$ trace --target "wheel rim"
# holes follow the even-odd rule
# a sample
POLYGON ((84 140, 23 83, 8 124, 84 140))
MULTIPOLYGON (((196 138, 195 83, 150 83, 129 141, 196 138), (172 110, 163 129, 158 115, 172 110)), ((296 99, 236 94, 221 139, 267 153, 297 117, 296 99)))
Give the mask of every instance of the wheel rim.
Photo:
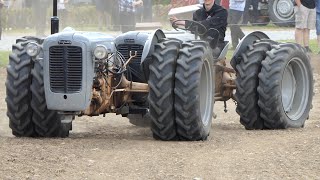
POLYGON ((292 18, 294 17, 294 5, 293 1, 289 0, 275 0, 273 6, 273 10, 275 15, 279 20, 284 21, 288 21, 292 18))
POLYGON ((200 93, 199 91, 200 97, 200 105, 201 119, 204 126, 207 126, 209 123, 212 117, 212 116, 211 112, 213 108, 212 105, 213 97, 212 93, 213 85, 211 78, 212 77, 212 73, 210 69, 209 61, 207 60, 205 60, 202 67, 200 81, 200 88, 199 86, 200 93))
POLYGON ((308 70, 305 64, 302 59, 298 58, 294 58, 289 61, 286 67, 283 74, 282 83, 282 103, 284 111, 288 117, 292 120, 299 120, 304 113, 308 104, 310 94, 309 92, 310 82, 308 78, 308 70))

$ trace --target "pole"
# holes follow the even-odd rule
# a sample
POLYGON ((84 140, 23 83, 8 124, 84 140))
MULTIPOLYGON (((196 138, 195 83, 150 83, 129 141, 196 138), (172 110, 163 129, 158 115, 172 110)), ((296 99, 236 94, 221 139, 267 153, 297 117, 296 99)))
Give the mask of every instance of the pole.
POLYGON ((54 34, 59 32, 59 19, 57 15, 57 0, 53 0, 53 16, 51 18, 51 34, 54 34))

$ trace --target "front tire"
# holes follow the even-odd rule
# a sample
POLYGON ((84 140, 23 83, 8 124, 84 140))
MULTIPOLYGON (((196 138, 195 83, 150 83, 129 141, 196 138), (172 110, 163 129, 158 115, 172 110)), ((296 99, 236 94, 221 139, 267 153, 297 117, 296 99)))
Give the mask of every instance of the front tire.
POLYGON ((291 44, 282 44, 273 46, 273 49, 267 53, 267 57, 262 63, 262 69, 259 75, 259 85, 258 89, 259 95, 259 99, 258 103, 261 110, 261 116, 264 120, 264 127, 271 129, 275 129, 298 128, 303 127, 305 122, 308 117, 312 105, 313 87, 313 76, 309 58, 304 48, 297 44, 289 43, 291 44))
POLYGON ((213 82, 215 73, 214 73, 212 52, 207 49, 208 45, 202 41, 190 41, 192 42, 183 43, 182 48, 179 53, 179 57, 177 61, 177 65, 175 79, 175 87, 174 91, 175 95, 175 118, 177 125, 177 132, 181 140, 188 140, 192 141, 201 140, 206 140, 210 132, 212 120, 214 99, 213 95, 215 91, 213 82))
POLYGON ((31 71, 33 67, 33 63, 32 59, 26 52, 26 47, 29 42, 35 42, 40 43, 40 39, 32 37, 24 38, 17 39, 17 43, 12 46, 12 52, 9 57, 9 64, 7 67, 6 94, 7 111, 7 115, 9 118, 9 125, 12 130, 12 135, 19 137, 32 137, 37 135, 34 130, 34 125, 32 121, 32 109, 30 104, 32 97, 31 93, 30 88, 32 81, 31 71))
POLYGON ((33 76, 31 88, 32 96, 31 106, 33 111, 32 121, 34 122, 34 127, 37 134, 41 137, 60 137, 64 138, 69 136, 69 131, 72 127, 71 123, 61 123, 62 115, 59 115, 57 111, 49 110, 48 111, 45 97, 45 93, 43 77, 43 61, 40 60, 34 64, 34 68, 32 70, 32 76, 33 76))

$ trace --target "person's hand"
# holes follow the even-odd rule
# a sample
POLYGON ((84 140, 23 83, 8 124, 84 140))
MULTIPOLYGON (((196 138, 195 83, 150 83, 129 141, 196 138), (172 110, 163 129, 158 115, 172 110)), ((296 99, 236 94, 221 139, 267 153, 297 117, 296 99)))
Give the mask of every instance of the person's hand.
POLYGON ((172 25, 173 22, 175 22, 175 26, 176 25, 181 26, 185 26, 185 21, 183 20, 179 20, 177 17, 173 16, 169 18, 169 19, 172 25), (176 22, 174 21, 178 21, 176 22))
POLYGON ((173 16, 169 18, 171 25, 174 21, 178 20, 178 18, 174 16, 173 16))
POLYGON ((138 6, 142 6, 143 5, 143 1, 142 0, 138 0, 133 2, 133 6, 136 6, 134 7, 138 6))

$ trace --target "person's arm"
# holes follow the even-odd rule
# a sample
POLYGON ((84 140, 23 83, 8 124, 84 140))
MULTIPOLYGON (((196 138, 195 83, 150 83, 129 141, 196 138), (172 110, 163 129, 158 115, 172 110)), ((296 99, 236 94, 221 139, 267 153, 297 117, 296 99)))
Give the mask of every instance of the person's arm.
POLYGON ((170 19, 169 19, 172 25, 173 21, 174 22, 176 23, 174 24, 180 27, 181 25, 181 27, 185 27, 185 21, 181 20, 179 22, 179 19, 177 17, 174 16, 170 17, 170 19), (176 22, 174 21, 178 21, 176 22))
POLYGON ((301 0, 295 0, 297 6, 300 7, 301 5, 301 0))
POLYGON ((143 5, 143 1, 141 0, 134 1, 136 0, 133 1, 133 6, 138 6, 143 5))

